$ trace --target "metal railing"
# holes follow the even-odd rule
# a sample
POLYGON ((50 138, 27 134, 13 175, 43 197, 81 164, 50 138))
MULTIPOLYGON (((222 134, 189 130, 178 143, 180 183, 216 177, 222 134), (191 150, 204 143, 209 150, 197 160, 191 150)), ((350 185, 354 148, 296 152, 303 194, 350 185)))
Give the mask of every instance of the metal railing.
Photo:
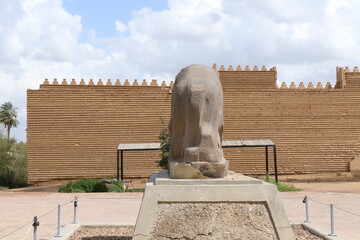
POLYGON ((19 231, 27 226, 29 226, 29 228, 26 233, 23 239, 23 240, 27 239, 28 236, 30 232, 31 228, 33 228, 33 240, 37 240, 38 238, 38 230, 40 227, 41 219, 53 212, 57 209, 57 232, 55 236, 56 237, 61 237, 61 207, 63 207, 71 203, 73 203, 74 209, 74 216, 72 224, 76 224, 77 222, 76 216, 78 204, 78 199, 75 195, 75 198, 72 200, 62 204, 58 204, 57 207, 54 208, 43 214, 39 216, 34 216, 33 220, 28 222, 25 224, 6 234, 2 236, 0 236, 0 239, 4 239, 10 236, 19 231))
MULTIPOLYGON (((35 216, 32 220, 10 232, 4 235, 0 236, 0 239, 4 239, 19 231, 29 225, 29 227, 23 239, 26 240, 32 228, 33 230, 33 240, 37 240, 39 231, 41 228, 41 222, 44 217, 57 210, 56 231, 55 237, 61 237, 61 209, 73 202, 73 213, 72 220, 71 224, 77 224, 77 216, 79 203, 79 199, 82 200, 115 200, 122 200, 125 198, 118 198, 94 197, 88 198, 90 197, 78 198, 76 195, 72 200, 58 205, 52 209, 45 213, 39 216, 35 216)), ((329 213, 330 233, 327 235, 334 237, 338 235, 335 232, 335 226, 336 214, 335 210, 358 217, 360 218, 360 214, 354 213, 348 210, 338 207, 332 203, 326 203, 307 196, 301 197, 302 196, 294 197, 284 197, 284 199, 288 198, 297 199, 302 202, 305 206, 305 218, 304 223, 311 223, 310 215, 311 211, 311 206, 314 207, 314 203, 319 204, 323 206, 327 209, 328 208, 329 212, 325 214, 329 213)))
POLYGON ((347 210, 337 207, 332 203, 326 203, 307 196, 306 195, 303 199, 303 203, 305 204, 305 218, 304 222, 306 223, 310 223, 309 202, 312 201, 312 202, 320 204, 329 208, 330 215, 329 213, 330 231, 329 236, 336 237, 337 235, 335 232, 335 214, 334 209, 336 209, 346 213, 360 218, 360 214, 357 214, 347 210))

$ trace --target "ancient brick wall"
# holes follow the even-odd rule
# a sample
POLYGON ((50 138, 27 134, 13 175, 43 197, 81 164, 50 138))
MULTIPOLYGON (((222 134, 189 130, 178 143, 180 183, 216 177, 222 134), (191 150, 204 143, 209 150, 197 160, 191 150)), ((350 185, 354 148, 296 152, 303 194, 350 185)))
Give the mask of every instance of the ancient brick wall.
MULTIPOLYGON (((150 87, 145 82, 140 85, 136 82, 131 87, 128 81, 121 85, 119 81, 111 84, 111 81, 85 84, 83 80, 77 85, 74 79, 69 85, 64 80, 61 85, 56 82, 51 84, 46 80, 38 90, 28 90, 28 123, 27 134, 29 182, 57 179, 87 177, 116 177, 116 148, 119 143, 138 142, 158 142, 158 135, 163 127, 159 120, 159 114, 168 122, 170 110, 171 95, 168 91, 172 88, 163 84, 159 87, 153 80, 150 87)), ((341 68, 337 68, 337 81, 335 89, 329 85, 313 84, 296 86, 292 83, 288 88, 284 82, 279 88, 276 84, 276 68, 267 69, 232 68, 226 69, 222 66, 219 71, 224 91, 224 140, 270 138, 277 144, 279 173, 295 173, 342 171, 349 171, 349 161, 360 153, 360 88, 360 75, 358 71, 341 68)), ((265 170, 265 156, 264 149, 248 148, 225 149, 225 156, 230 162, 230 170, 248 174, 262 174, 265 170)), ((125 152, 125 178, 140 177, 147 177, 153 172, 158 170, 156 162, 159 158, 159 151, 148 152, 125 152)))

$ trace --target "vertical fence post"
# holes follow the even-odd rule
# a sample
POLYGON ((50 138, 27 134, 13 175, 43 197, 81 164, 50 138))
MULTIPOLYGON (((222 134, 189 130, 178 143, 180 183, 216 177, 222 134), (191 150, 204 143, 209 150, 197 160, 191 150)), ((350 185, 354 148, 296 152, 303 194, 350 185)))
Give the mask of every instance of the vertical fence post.
POLYGON ((332 236, 336 237, 337 236, 334 231, 334 209, 333 204, 330 204, 330 210, 331 226, 331 234, 330 232, 329 236, 332 236))
POLYGON ((77 196, 75 196, 74 201, 74 218, 72 224, 77 224, 76 214, 77 212, 78 200, 77 196))
POLYGON ((306 217, 305 223, 310 223, 309 216, 308 202, 308 198, 306 195, 303 200, 303 203, 305 203, 305 207, 306 217))
POLYGON ((120 169, 120 165, 119 160, 120 162, 119 157, 119 151, 117 148, 117 180, 120 180, 120 172, 119 167, 120 169))
POLYGON ((276 145, 275 143, 273 147, 274 160, 274 164, 275 176, 275 180, 277 184, 278 182, 278 177, 277 164, 277 160, 276 149, 276 145))
POLYGON ((123 182, 124 178, 124 170, 123 155, 123 151, 122 149, 120 155, 121 153, 121 179, 123 182))
POLYGON ((61 206, 62 205, 58 204, 58 216, 57 231, 57 235, 56 233, 55 237, 61 237, 60 227, 61 227, 60 219, 61 215, 61 206))
POLYGON ((33 240, 37 240, 37 228, 40 224, 38 220, 38 218, 36 215, 33 220, 33 224, 32 225, 34 228, 33 240))
POLYGON ((266 176, 269 176, 269 170, 268 155, 268 146, 265 146, 265 151, 266 165, 266 176))

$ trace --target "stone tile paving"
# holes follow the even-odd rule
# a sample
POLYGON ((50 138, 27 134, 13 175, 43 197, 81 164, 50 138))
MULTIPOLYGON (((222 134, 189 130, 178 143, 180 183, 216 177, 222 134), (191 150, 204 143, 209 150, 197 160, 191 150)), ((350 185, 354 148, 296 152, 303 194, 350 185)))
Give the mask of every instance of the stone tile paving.
POLYGON ((77 222, 95 224, 95 223, 110 224, 135 225, 137 214, 141 203, 142 193, 84 193, 80 194, 64 193, 46 193, 42 192, 28 193, 0 192, 0 238, 24 225, 27 225, 4 239, 8 240, 13 239, 23 239, 28 232, 27 239, 32 239, 33 235, 32 220, 35 215, 39 216, 40 226, 38 229, 38 240, 47 239, 57 234, 57 204, 68 204, 61 207, 61 225, 65 226, 73 221, 73 203, 69 203, 75 196, 79 196, 79 206, 77 216, 77 222), (40 217, 40 216, 48 213, 46 216, 40 217))
MULTIPOLYGON (((22 226, 25 227, 5 238, 6 240, 15 239, 23 239, 28 232, 27 239, 32 239, 33 230, 31 226, 32 220, 35 215, 39 216, 49 213, 39 218, 40 224, 38 232, 38 239, 48 239, 56 234, 57 208, 57 204, 69 204, 62 206, 61 210, 62 214, 62 221, 61 225, 64 226, 72 222, 73 218, 73 204, 69 202, 74 198, 75 195, 79 197, 78 222, 96 224, 111 224, 134 225, 136 221, 137 214, 142 200, 142 193, 105 193, 75 194, 36 192, 27 193, 17 192, 0 192, 0 238, 22 226)), ((352 214, 335 209, 335 232, 339 237, 336 239, 342 239, 353 240, 360 239, 360 194, 344 193, 298 192, 289 192, 285 193, 280 193, 281 198, 290 221, 305 221, 305 207, 302 201, 305 194, 310 198, 309 206, 311 225, 325 233, 330 233, 330 211, 327 203, 333 203, 335 207, 339 207, 354 214, 352 214)))

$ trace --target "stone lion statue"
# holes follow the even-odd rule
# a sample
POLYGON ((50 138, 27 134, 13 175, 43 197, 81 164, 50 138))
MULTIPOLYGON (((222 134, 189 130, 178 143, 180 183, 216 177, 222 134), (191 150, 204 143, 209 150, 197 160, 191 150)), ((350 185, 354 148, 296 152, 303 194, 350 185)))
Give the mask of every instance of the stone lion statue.
POLYGON ((206 66, 195 64, 182 69, 177 75, 172 92, 171 117, 169 126, 170 132, 170 140, 169 169, 171 178, 185 178, 189 179, 204 178, 220 178, 227 175, 228 167, 228 161, 224 159, 222 148, 223 118, 223 98, 221 82, 217 71, 206 66))

